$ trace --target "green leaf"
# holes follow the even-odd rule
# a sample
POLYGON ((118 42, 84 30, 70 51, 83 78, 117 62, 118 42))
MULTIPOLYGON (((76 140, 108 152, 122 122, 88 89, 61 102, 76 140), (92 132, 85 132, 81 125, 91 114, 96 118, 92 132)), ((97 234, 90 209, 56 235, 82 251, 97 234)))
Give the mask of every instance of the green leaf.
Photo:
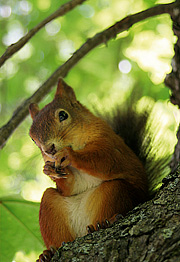
POLYGON ((12 261, 14 256, 16 252, 21 251, 27 254, 33 251, 40 252, 44 249, 43 244, 40 233, 38 221, 39 203, 30 202, 21 199, 13 198, 4 198, 0 200, 0 257, 0 261, 7 262, 12 261))

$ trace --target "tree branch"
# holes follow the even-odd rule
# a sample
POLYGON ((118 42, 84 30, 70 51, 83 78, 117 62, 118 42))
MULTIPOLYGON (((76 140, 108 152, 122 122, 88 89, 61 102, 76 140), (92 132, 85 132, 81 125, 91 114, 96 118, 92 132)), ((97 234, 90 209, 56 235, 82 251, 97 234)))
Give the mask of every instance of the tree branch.
POLYGON ((8 60, 11 56, 22 48, 39 30, 43 28, 46 24, 60 16, 62 16, 66 14, 66 13, 70 11, 78 5, 79 5, 86 1, 87 0, 71 0, 63 5, 56 11, 53 13, 48 17, 42 21, 36 26, 32 29, 24 36, 17 42, 8 47, 4 54, 0 57, 0 67, 4 64, 6 60, 8 60))
MULTIPOLYGON (((174 46, 174 56, 172 60, 172 69, 171 73, 167 75, 164 82, 165 82, 166 86, 170 88, 171 92, 171 94, 170 99, 172 103, 176 105, 180 108, 180 8, 175 11, 177 12, 172 13, 171 18, 173 22, 173 29, 174 33, 177 37, 177 41, 175 45, 174 46)), ((175 147, 174 153, 172 157, 170 165, 171 169, 173 173, 176 169, 180 160, 180 125, 177 132, 177 143, 175 147)))
POLYGON ((173 22, 173 29, 174 33, 177 37, 177 41, 175 45, 174 46, 174 56, 172 60, 172 69, 171 73, 167 75, 165 79, 165 83, 170 89, 172 93, 170 98, 172 103, 179 106, 180 108, 180 9, 176 9, 178 10, 172 14, 171 17, 171 18, 173 22))
POLYGON ((21 104, 14 113, 12 117, 0 130, 0 149, 4 146, 7 140, 16 128, 23 120, 28 114, 28 110, 29 104, 33 102, 37 103, 42 100, 43 97, 49 92, 52 87, 57 81, 60 76, 65 77, 72 67, 76 64, 89 52, 100 44, 105 43, 111 39, 116 37, 117 34, 129 29, 133 25, 147 18, 165 13, 171 14, 176 7, 180 7, 180 1, 179 1, 168 4, 164 4, 158 5, 146 10, 127 17, 119 21, 112 26, 101 32, 97 34, 93 37, 87 40, 72 56, 49 77, 35 93, 21 104))

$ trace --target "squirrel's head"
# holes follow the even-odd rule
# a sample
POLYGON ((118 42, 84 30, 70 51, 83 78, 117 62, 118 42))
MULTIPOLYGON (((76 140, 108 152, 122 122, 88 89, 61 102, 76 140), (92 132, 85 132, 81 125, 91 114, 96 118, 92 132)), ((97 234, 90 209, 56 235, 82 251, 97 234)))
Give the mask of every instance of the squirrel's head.
POLYGON ((29 108, 30 114, 33 120, 32 125, 30 129, 30 135, 32 139, 37 145, 41 149, 42 153, 53 157, 54 154, 61 149, 66 146, 70 146, 76 149, 80 148, 84 146, 82 141, 79 141, 82 134, 81 129, 82 131, 83 122, 85 118, 84 115, 85 111, 87 116, 89 111, 76 100, 75 94, 72 88, 65 83, 61 78, 58 83, 57 89, 53 101, 40 110, 37 104, 30 104, 29 108))

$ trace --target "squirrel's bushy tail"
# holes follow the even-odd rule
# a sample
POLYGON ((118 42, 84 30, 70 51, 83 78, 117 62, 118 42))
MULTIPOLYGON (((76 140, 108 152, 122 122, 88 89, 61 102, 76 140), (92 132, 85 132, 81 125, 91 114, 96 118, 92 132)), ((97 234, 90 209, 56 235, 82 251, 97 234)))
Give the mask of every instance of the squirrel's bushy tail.
POLYGON ((151 116, 153 108, 153 104, 141 112, 135 110, 136 106, 133 104, 127 107, 127 105, 113 110, 111 114, 108 113, 103 116, 103 119, 107 121, 116 133, 122 137, 127 145, 132 149, 142 162, 145 168, 147 175, 149 186, 149 192, 151 196, 162 180, 162 178, 170 172, 169 164, 170 158, 170 154, 165 154, 166 149, 162 150, 163 145, 164 141, 159 138, 157 142, 156 136, 160 134, 159 133, 160 128, 157 122, 154 127, 152 119, 151 121, 151 116))

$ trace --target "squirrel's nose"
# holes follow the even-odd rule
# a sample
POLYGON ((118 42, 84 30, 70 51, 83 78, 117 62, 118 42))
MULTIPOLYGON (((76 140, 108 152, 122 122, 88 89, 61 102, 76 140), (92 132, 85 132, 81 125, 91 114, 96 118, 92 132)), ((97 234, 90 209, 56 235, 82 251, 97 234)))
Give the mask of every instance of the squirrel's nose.
POLYGON ((54 144, 53 144, 46 150, 44 151, 48 154, 49 154, 53 155, 57 152, 54 144))

